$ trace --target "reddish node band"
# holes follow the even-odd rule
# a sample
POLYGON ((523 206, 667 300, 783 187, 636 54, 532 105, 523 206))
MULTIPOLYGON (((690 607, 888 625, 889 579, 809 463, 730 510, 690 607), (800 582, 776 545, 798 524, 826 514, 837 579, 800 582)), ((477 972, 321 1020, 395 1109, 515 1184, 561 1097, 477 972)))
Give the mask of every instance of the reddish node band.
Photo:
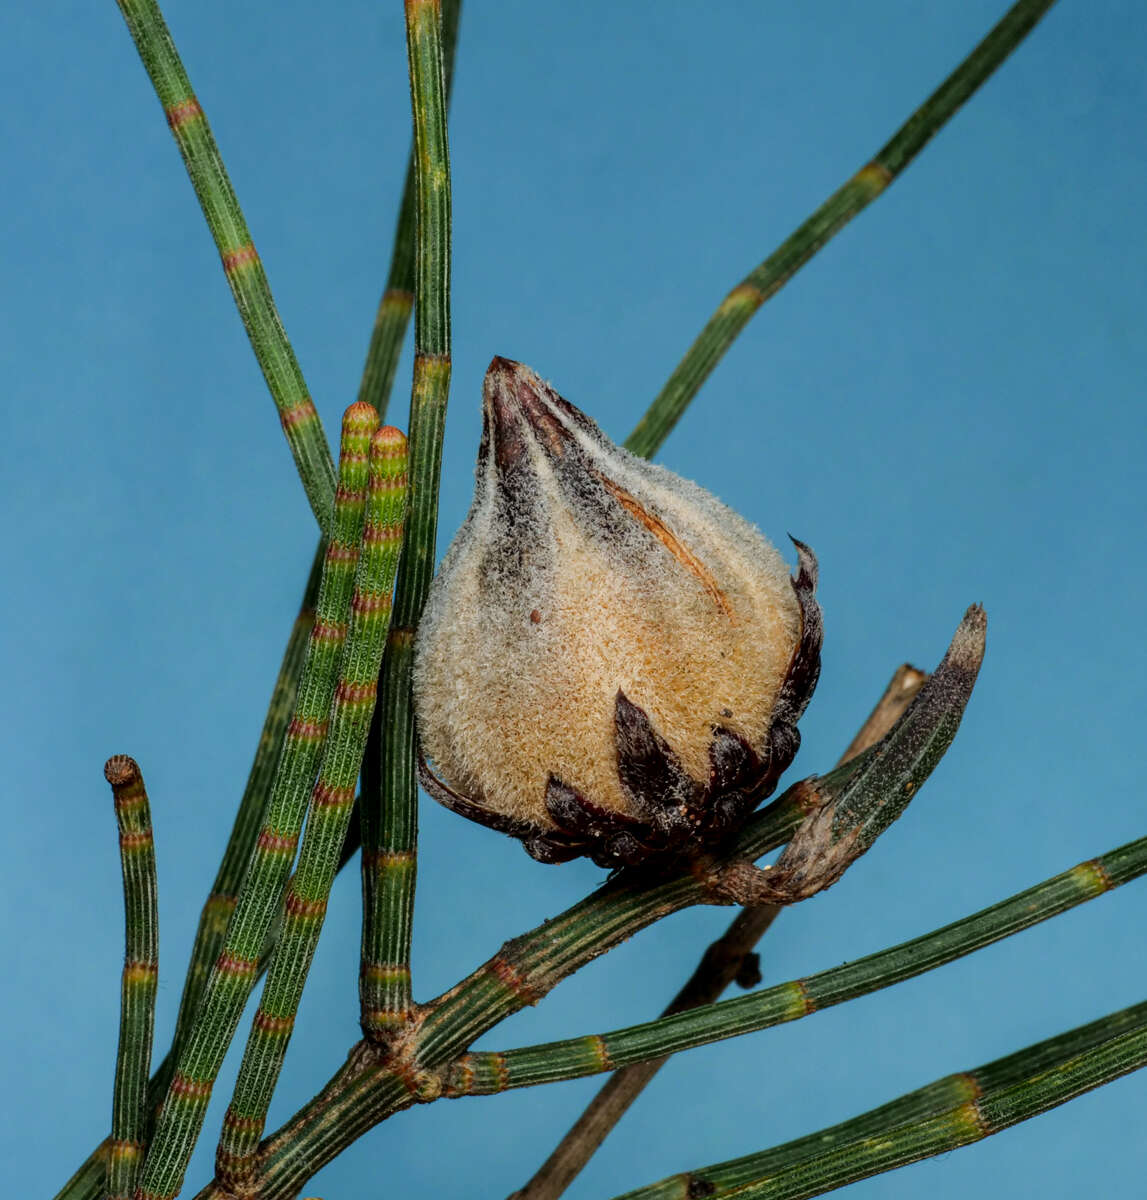
POLYGON ((252 959, 245 959, 225 951, 217 960, 216 969, 222 974, 237 978, 254 978, 257 972, 257 961, 252 959))
POLYGON ((250 265, 259 264, 258 254, 252 242, 222 254, 222 263, 225 273, 230 274, 250 265))
POLYGON ((203 111, 194 95, 185 99, 174 104, 165 109, 165 116, 170 128, 174 131, 194 120, 204 117, 203 111))
POLYGON ((324 915, 327 909, 327 903, 326 899, 314 900, 307 900, 292 892, 290 892, 285 902, 286 913, 290 916, 298 918, 309 919, 324 915))
POLYGON ((176 1071, 170 1086, 171 1093, 176 1096, 199 1101, 206 1101, 210 1097, 212 1089, 211 1081, 196 1080, 176 1071))
POLYGON ((260 833, 257 840, 257 849, 263 852, 277 854, 294 853, 297 846, 298 834, 281 834, 264 828, 260 833))
POLYGON ((292 407, 280 410, 280 418, 282 425, 286 428, 299 425, 311 420, 317 420, 317 411, 312 400, 308 396, 292 407))
POLYGON ((355 787, 332 787, 320 782, 316 784, 312 793, 312 807, 319 808, 343 807, 354 803, 355 787))
POLYGON ((320 721, 310 721, 296 718, 292 720, 288 728, 288 737, 310 741, 319 741, 325 737, 328 729, 328 722, 324 720, 320 721))
POLYGON ((336 701, 341 704, 356 705, 373 702, 377 693, 377 680, 372 680, 366 683, 359 683, 343 680, 337 686, 335 696, 336 701))
POLYGON ((253 1025, 262 1032, 275 1036, 280 1036, 291 1032, 295 1022, 294 1016, 282 1017, 272 1015, 261 1009, 256 1012, 253 1021, 253 1025))

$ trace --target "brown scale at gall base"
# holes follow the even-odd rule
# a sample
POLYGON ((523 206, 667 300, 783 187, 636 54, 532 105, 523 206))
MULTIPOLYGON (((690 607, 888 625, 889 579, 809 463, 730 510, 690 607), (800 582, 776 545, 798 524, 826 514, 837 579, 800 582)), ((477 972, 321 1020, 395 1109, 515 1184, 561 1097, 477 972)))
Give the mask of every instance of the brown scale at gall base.
POLYGON ((772 793, 800 746, 797 724, 811 697, 819 676, 823 628, 821 610, 815 599, 817 560, 810 548, 793 538, 799 557, 798 575, 791 581, 803 616, 800 641, 788 668, 764 744, 755 748, 730 730, 714 725, 708 783, 704 787, 684 771, 671 747, 655 730, 646 713, 619 690, 616 697, 615 720, 618 771, 623 788, 642 818, 604 809, 551 774, 545 792, 545 808, 556 828, 551 830, 494 812, 454 791, 436 777, 423 757, 419 756, 419 780, 430 795, 452 811, 521 840, 528 853, 541 863, 561 863, 584 855, 605 868, 635 867, 654 859, 672 861, 694 850, 710 849, 738 831, 758 805, 772 793))

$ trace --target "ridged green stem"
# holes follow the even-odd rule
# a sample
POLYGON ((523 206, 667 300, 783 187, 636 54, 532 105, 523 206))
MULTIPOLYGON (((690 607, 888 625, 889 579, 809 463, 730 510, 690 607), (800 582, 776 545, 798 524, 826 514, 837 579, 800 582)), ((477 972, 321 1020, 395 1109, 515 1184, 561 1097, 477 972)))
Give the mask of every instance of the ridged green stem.
POLYGON ((266 811, 220 954, 208 980, 191 1032, 178 1058, 142 1173, 140 1200, 165 1200, 178 1192, 199 1133, 216 1076, 256 978, 260 954, 280 906, 325 736, 337 669, 346 635, 366 497, 369 440, 377 417, 369 406, 351 405, 343 424, 334 517, 294 715, 288 730, 266 811))
POLYGON ((1084 863, 996 905, 913 940, 818 974, 624 1029, 507 1051, 466 1055, 449 1070, 446 1087, 449 1095, 478 1095, 586 1076, 788 1022, 914 977, 1055 916, 1147 872, 1147 841, 1146 837, 1084 863))
MULTIPOLYGON (((306 594, 287 649, 248 782, 217 878, 201 915, 181 1003, 174 1042, 176 1049, 183 1042, 211 966, 220 948, 237 889, 257 833, 270 780, 297 689, 298 665, 291 676, 288 664, 300 663, 314 615, 313 608, 326 542, 320 538, 306 594)), ((395 235, 390 271, 377 318, 358 399, 373 404, 380 414, 385 413, 413 301, 415 248, 414 163, 412 152, 395 235)), ((107 1141, 97 1148, 59 1192, 54 1200, 95 1200, 103 1183, 107 1141)), ((442 37, 447 96, 452 80, 461 0, 444 0, 442 37)), ((157 1069, 148 1090, 153 1107, 166 1091, 175 1057, 169 1054, 157 1069)), ((344 845, 342 867, 360 843, 359 826, 355 822, 344 845)), ((375 763, 373 788, 367 790, 378 799, 377 748, 370 758, 375 763)), ((390 872, 385 881, 393 884, 395 873, 390 872)), ((383 707, 376 705, 376 718, 383 707)), ((372 727, 372 740, 378 732, 372 727)))
POLYGON ((112 756, 103 770, 112 789, 119 834, 125 913, 125 952, 121 986, 121 1013, 115 1077, 111 1131, 106 1163, 106 1194, 109 1200, 130 1200, 145 1147, 147 1116, 146 1098, 154 1025, 154 1013, 158 976, 158 924, 156 863, 148 798, 139 767, 129 756, 112 756))
MULTIPOLYGON (((348 634, 330 717, 330 727, 311 801, 297 868, 286 894, 284 922, 251 1030, 216 1156, 216 1178, 230 1190, 239 1194, 254 1172, 256 1151, 294 1025, 298 1007, 321 932, 355 797, 355 790, 376 697, 378 676, 391 613, 391 595, 401 547, 406 491, 406 438, 399 430, 384 425, 371 439, 369 491, 348 634)), ((374 412, 373 407, 360 403, 356 406, 374 412)))
POLYGON ((208 975, 223 943, 230 917, 234 910, 239 888, 262 823, 264 810, 295 703, 310 633, 315 619, 315 606, 325 553, 326 541, 320 539, 301 604, 293 625, 276 680, 248 779, 215 880, 203 909, 192 952, 173 1040, 173 1052, 177 1057, 195 1015, 208 975))
POLYGON ((66 1182, 56 1195, 53 1200, 101 1200, 106 1190, 106 1164, 110 1147, 110 1138, 107 1138, 95 1149, 66 1182))
POLYGON ((406 0, 405 9, 414 134, 416 238, 415 273, 415 359, 409 425, 410 451, 410 493, 405 546, 396 586, 395 609, 383 665, 380 693, 380 758, 376 768, 381 796, 363 794, 362 808, 364 916, 360 976, 361 1026, 368 1040, 382 1043, 407 1020, 412 1009, 409 961, 416 873, 417 787, 410 677, 414 632, 434 571, 441 451, 450 378, 450 183, 441 5, 437 0, 406 0))
MULTIPOLYGON (((653 886, 648 880, 616 878, 547 923, 511 941, 449 993, 426 1006, 419 1020, 419 1037, 415 1046, 421 1067, 408 1071, 404 1060, 384 1067, 369 1046, 361 1045, 325 1088, 263 1144, 259 1180, 261 1200, 288 1200, 312 1174, 365 1131, 398 1109, 412 1103, 424 1082, 432 1095, 437 1083, 419 1072, 430 1066, 440 1066, 461 1052, 481 1033, 542 996, 566 976, 655 921, 701 900, 701 886, 694 879, 678 877, 653 886)), ((756 858, 788 840, 802 818, 803 785, 797 784, 752 818, 737 840, 735 853, 756 858)))
MULTIPOLYGON (((53 1200, 102 1200, 110 1138, 100 1143, 58 1193, 53 1200)), ((167 1090, 173 1069, 172 1053, 168 1053, 152 1075, 147 1086, 146 1112, 153 1118, 167 1090)), ((358 851, 359 845, 357 826, 352 813, 352 820, 339 857, 338 870, 342 870, 358 851)), ((278 934, 277 922, 272 925, 260 956, 256 974, 256 982, 265 974, 278 934)))
MULTIPOLYGON (((416 827, 398 830, 398 848, 384 846, 381 829, 383 774, 382 729, 384 719, 390 732, 386 761, 395 765, 393 775, 386 780, 387 794, 400 795, 409 787, 409 770, 393 757, 395 746, 400 752, 410 737, 406 679, 409 671, 410 642, 396 635, 390 649, 389 664, 382 676, 379 703, 376 705, 362 769, 362 798, 360 802, 360 837, 366 837, 367 847, 362 864, 364 927, 359 982, 362 1009, 379 1017, 368 1018, 374 1026, 389 1028, 390 987, 385 984, 394 959, 402 958, 409 934, 397 927, 387 936, 387 913, 397 910, 396 924, 405 911, 407 924, 412 901, 413 879, 406 879, 417 868, 414 854, 407 851, 415 845, 416 827)), ((358 400, 374 403, 380 414, 386 414, 401 349, 415 300, 415 258, 416 258, 416 160, 413 145, 407 165, 389 272, 377 312, 359 391, 358 400)), ((443 0, 441 25, 446 99, 448 105, 454 66, 461 0, 443 0)), ((407 962, 393 962, 398 992, 409 997, 407 962)), ((408 1001, 400 1000, 399 1005, 405 1012, 408 1001)))
MULTIPOLYGON (((321 538, 301 604, 289 637, 244 793, 214 882, 201 913, 183 989, 172 1047, 154 1072, 146 1090, 149 1125, 169 1085, 175 1060, 189 1032, 212 965, 221 949, 244 870, 252 852, 295 700, 309 635, 315 619, 314 609, 326 544, 321 538)), ((98 1200, 110 1141, 104 1140, 56 1196, 54 1200, 98 1200)))
POLYGON ((221 258, 223 269, 257 359, 277 409, 305 491, 320 529, 327 533, 334 501, 335 473, 326 437, 276 308, 267 279, 205 115, 196 98, 156 0, 116 0, 165 114, 221 258))
MULTIPOLYGON (((440 1095, 467 1095, 504 1090, 508 1086, 578 1077, 776 1024, 908 978, 1051 917, 1147 872, 1147 837, 1085 863, 967 919, 877 955, 798 981, 611 1034, 548 1044, 544 1051, 559 1056, 557 1071, 536 1046, 502 1055, 464 1054, 466 1045, 510 1014, 546 994, 556 982, 649 923, 698 900, 702 888, 691 877, 641 889, 618 878, 548 923, 506 944, 500 952, 461 983, 425 1007, 413 1036, 403 1042, 401 1055, 375 1063, 353 1055, 318 1096, 264 1144, 259 1183, 261 1200, 287 1200, 321 1166, 368 1128, 410 1104, 440 1095)), ((760 854, 789 835, 803 788, 798 784, 761 816, 740 839, 736 853, 760 854)))
POLYGON ((358 394, 360 400, 375 405, 382 413, 388 403, 414 302, 414 167, 412 159, 408 164, 401 201, 390 267, 383 292, 378 305, 358 394))
MULTIPOLYGON (((415 163, 413 150, 408 161, 398 219, 396 225, 390 266, 384 290, 378 307, 358 395, 358 400, 373 404, 384 419, 402 346, 414 302, 415 286, 416 199, 415 163)), ((452 85, 461 0, 442 0, 442 42, 446 101, 448 107, 452 85)))
POLYGON ((1054 0, 1018 0, 986 37, 865 166, 833 194, 766 259, 729 292, 687 352, 624 445, 636 454, 651 455, 660 447, 721 357, 762 305, 770 298, 828 241, 889 186, 942 127, 1001 64, 1050 8, 1054 0))
POLYGON ((942 1141, 920 1153, 922 1125, 932 1134, 966 1128, 969 1120, 985 1137, 1005 1126, 990 1123, 1005 1104, 1016 1123, 1078 1094, 1078 1084, 1091 1076, 1085 1086, 1097 1086, 1144 1063, 1147 1005, 1146 1001, 1038 1043, 980 1067, 950 1075, 842 1123, 755 1154, 682 1173, 625 1193, 616 1200, 687 1200, 702 1194, 713 1200, 746 1194, 791 1200, 820 1193, 965 1143, 942 1141), (1047 1104, 1054 1091, 1062 1093, 1047 1104), (748 1193, 735 1190, 752 1186, 748 1193))

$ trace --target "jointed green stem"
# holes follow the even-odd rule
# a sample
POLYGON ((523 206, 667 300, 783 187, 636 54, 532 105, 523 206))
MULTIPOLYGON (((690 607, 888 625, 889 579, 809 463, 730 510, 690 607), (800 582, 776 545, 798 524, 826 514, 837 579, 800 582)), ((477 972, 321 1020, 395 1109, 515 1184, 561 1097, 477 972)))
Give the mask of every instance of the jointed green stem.
MULTIPOLYGON (((261 1153, 260 1192, 262 1200, 286 1200, 318 1169, 363 1132, 399 1109, 441 1086, 418 1071, 443 1065, 481 1034, 527 1004, 536 1002, 563 978, 653 922, 700 900, 702 887, 690 878, 677 878, 658 885, 618 877, 546 924, 513 940, 450 992, 425 1007, 417 1020, 417 1042, 404 1040, 404 1051, 417 1053, 420 1068, 415 1069, 405 1056, 384 1066, 369 1055, 355 1054, 320 1093, 265 1142, 261 1153)), ((738 839, 735 853, 757 858, 786 841, 802 818, 801 802, 806 790, 798 783, 752 819, 738 839)))
MULTIPOLYGON (((365 851, 362 862, 363 910, 364 914, 360 975, 360 998, 363 1029, 381 1037, 400 1022, 410 1005, 409 944, 412 914, 417 831, 410 749, 413 737, 409 698, 411 639, 396 629, 388 653, 363 764, 360 822, 365 851), (382 737, 383 723, 388 731, 385 752, 382 737), (384 805, 391 815, 384 819, 384 805)), ((417 141, 409 157, 387 281, 377 312, 358 397, 373 404, 385 415, 404 337, 415 300, 417 141)), ((441 31, 445 100, 448 107, 453 74, 461 0, 443 0, 441 31)), ((431 421, 426 435, 441 440, 441 420, 436 434, 431 421)), ((445 270, 449 266, 447 232, 445 270)))
POLYGON ((410 496, 406 540, 397 582, 394 616, 383 665, 380 699, 381 757, 377 772, 382 797, 364 794, 362 802, 364 920, 360 982, 361 1024, 367 1039, 382 1042, 409 1017, 412 1005, 409 960, 416 870, 417 800, 410 679, 414 631, 433 575, 442 441, 450 377, 450 177, 447 132, 441 8, 437 0, 406 0, 405 8, 414 133, 414 160, 416 167, 415 360, 409 424, 410 452, 410 496))
MULTIPOLYGON (((56 1195, 55 1200, 102 1200, 106 1171, 105 1164, 109 1153, 110 1137, 95 1149, 56 1195)), ((173 1056, 170 1051, 154 1072, 147 1086, 146 1112, 154 1116, 168 1087, 173 1069, 173 1056)), ((359 846, 357 827, 352 815, 351 827, 348 831, 339 856, 338 870, 342 869, 357 853, 359 846)), ((256 981, 264 975, 278 935, 277 925, 273 924, 260 956, 256 972, 256 981)))
POLYGON ((682 359, 625 444, 634 453, 650 456, 665 440, 714 367, 757 310, 789 280, 826 242, 888 187, 940 129, 1001 64, 1053 4, 1054 0, 1018 0, 987 36, 869 162, 830 197, 765 260, 729 292, 682 359))
POLYGON ((467 1055, 451 1068, 446 1085, 450 1094, 475 1095, 589 1075, 787 1022, 914 977, 1045 920, 1147 872, 1147 841, 1146 837, 1087 862, 996 905, 919 938, 819 974, 610 1033, 570 1039, 504 1052, 467 1055))
POLYGON ((388 425, 376 431, 371 441, 370 487, 347 640, 330 717, 330 727, 310 805, 298 865, 286 896, 284 922, 249 1038, 216 1156, 217 1179, 237 1193, 253 1173, 257 1148, 321 930, 355 796, 355 788, 375 702, 378 676, 391 610, 391 593, 401 546, 406 487, 406 437, 388 425))
POLYGON ((330 452, 321 424, 277 311, 266 276, 212 134, 155 0, 117 0, 167 119, 222 260, 223 269, 279 415, 310 505, 322 530, 327 531, 333 504, 335 480, 330 452))
POLYGON ((201 915, 182 997, 173 1042, 173 1055, 177 1057, 195 1015, 208 975, 221 947, 242 879, 259 833, 268 796, 295 703, 310 634, 315 618, 315 606, 326 546, 325 540, 320 539, 297 617, 294 622, 278 674, 249 776, 220 866, 201 915))
POLYGON ((260 952, 280 906, 283 888, 292 863, 327 724, 337 669, 346 634, 365 503, 369 440, 378 418, 371 406, 352 405, 344 419, 332 535, 326 554, 314 625, 311 632, 296 704, 258 838, 228 927, 225 943, 210 976, 191 1031, 178 1059, 143 1170, 140 1200, 158 1200, 177 1194, 207 1108, 214 1082, 256 977, 260 952))
POLYGON ((395 235, 391 263, 384 290, 378 305, 358 394, 359 400, 375 405, 383 414, 389 401, 397 366, 414 302, 414 166, 412 158, 408 164, 395 235))
MULTIPOLYGON (((377 312, 358 395, 358 400, 373 404, 384 419, 403 341, 414 303, 415 291, 416 216, 415 211, 416 169, 413 150, 408 163, 393 245, 390 268, 377 312)), ((451 92, 461 0, 442 0, 442 43, 446 101, 448 106, 451 92)))
POLYGON ((757 1189, 743 1194, 790 1198, 814 1195, 965 1143, 966 1139, 947 1141, 959 1129, 980 1128, 985 1137, 1005 1126, 988 1122, 1007 1103, 1012 1123, 1035 1115, 1083 1090, 1077 1085, 1096 1086, 1147 1061, 1147 1005, 1145 1001, 972 1070, 952 1074, 845 1122, 758 1153, 673 1176, 626 1193, 616 1200, 684 1200, 700 1194, 718 1200, 752 1184, 757 1189), (934 1146, 924 1143, 921 1126, 927 1126, 929 1135, 941 1134, 934 1146))
MULTIPOLYGON (((313 608, 326 542, 320 539, 310 581, 286 652, 240 809, 218 874, 202 914, 181 1002, 173 1046, 177 1050, 184 1040, 211 967, 220 948, 240 880, 253 845, 288 718, 293 707, 302 655, 314 616, 313 608)), ((390 273, 373 334, 359 397, 385 413, 413 300, 415 244, 413 153, 396 231, 390 273), (393 293, 408 293, 405 302, 393 293)), ((104 1177, 105 1142, 92 1154, 58 1194, 56 1200, 95 1200, 104 1177)), ((444 0, 442 37, 447 94, 451 84, 461 0, 444 0)), ((175 1057, 172 1053, 159 1066, 148 1090, 155 1103, 166 1091, 175 1057)), ((364 770, 364 787, 372 796, 377 810, 380 783, 375 769, 373 787, 369 787, 364 770)), ((381 873, 384 887, 393 884, 403 868, 381 873)), ((385 896, 378 896, 380 906, 390 904, 385 896)), ((382 704, 376 706, 376 718, 381 715, 382 704)), ((377 747, 370 759, 378 760, 377 747)))
MULTIPOLYGON (((549 1044, 544 1050, 559 1057, 546 1061, 539 1046, 500 1055, 462 1053, 467 1045, 511 1013, 543 996, 562 978, 651 922, 698 900, 701 886, 689 877, 642 889, 616 879, 550 922, 514 940, 459 985, 426 1006, 399 1056, 365 1067, 353 1056, 321 1093, 265 1144, 260 1177, 260 1200, 283 1200, 360 1133, 409 1104, 440 1094, 469 1095, 596 1073, 803 1016, 814 1007, 825 1007, 908 978, 1016 932, 1147 873, 1147 837, 1085 863, 967 919, 877 955, 802 980, 611 1034, 549 1044)), ((789 835, 802 788, 797 784, 741 836, 735 855, 760 854, 789 835)))
MULTIPOLYGON (((220 866, 200 918, 182 994, 172 1048, 153 1073, 147 1089, 147 1112, 150 1120, 168 1088, 175 1061, 191 1027, 211 968, 221 948, 242 876, 254 846, 295 699, 309 635, 315 619, 314 607, 327 542, 321 538, 299 611, 292 628, 246 786, 220 866)), ((94 1151, 54 1200, 95 1200, 100 1194, 109 1144, 107 1140, 94 1151)))
POLYGON ((111 1129, 106 1168, 106 1194, 109 1200, 130 1200, 144 1150, 147 1118, 146 1096, 154 1025, 154 1010, 158 976, 158 925, 156 864, 148 799, 138 764, 128 756, 113 756, 103 770, 113 792, 119 835, 125 910, 125 953, 121 990, 121 1014, 111 1129))

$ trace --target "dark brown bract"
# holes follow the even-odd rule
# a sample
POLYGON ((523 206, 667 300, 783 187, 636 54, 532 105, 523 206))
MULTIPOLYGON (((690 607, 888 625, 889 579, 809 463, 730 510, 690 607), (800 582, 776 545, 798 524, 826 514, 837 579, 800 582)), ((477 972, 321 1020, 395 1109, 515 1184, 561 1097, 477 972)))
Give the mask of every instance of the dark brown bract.
POLYGON ((797 722, 806 708, 819 676, 823 618, 815 597, 817 563, 811 549, 794 539, 800 559, 799 574, 792 580, 803 618, 800 645, 794 655, 765 741, 755 748, 729 729, 713 726, 708 784, 701 785, 683 769, 671 746, 659 735, 646 713, 618 690, 615 709, 617 766, 623 789, 640 816, 604 809, 551 773, 545 786, 544 805, 556 828, 548 829, 494 812, 448 788, 419 754, 419 778, 429 794, 452 811, 521 840, 528 854, 543 863, 561 863, 583 855, 603 867, 637 866, 655 856, 675 857, 690 850, 711 847, 738 830, 754 809, 774 791, 777 781, 791 763, 801 743, 797 722))

